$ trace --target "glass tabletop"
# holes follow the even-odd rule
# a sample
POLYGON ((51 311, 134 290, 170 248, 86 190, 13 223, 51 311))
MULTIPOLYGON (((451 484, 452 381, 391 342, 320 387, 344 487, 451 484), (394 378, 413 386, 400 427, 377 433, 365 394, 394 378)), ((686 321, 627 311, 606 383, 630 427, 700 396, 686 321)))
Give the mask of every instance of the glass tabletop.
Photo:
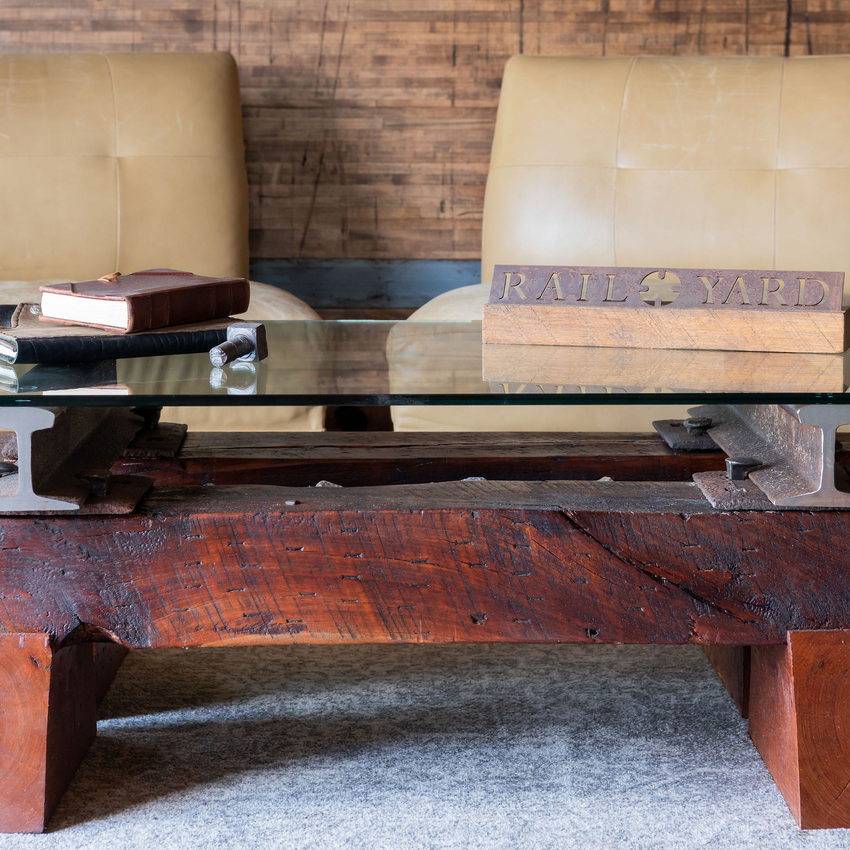
POLYGON ((481 322, 343 321, 266 322, 270 356, 261 362, 235 362, 216 370, 205 353, 63 365, 0 366, 0 407, 31 403, 40 406, 237 405, 475 405, 737 403, 844 403, 848 384, 847 355, 594 348, 481 344, 481 322))

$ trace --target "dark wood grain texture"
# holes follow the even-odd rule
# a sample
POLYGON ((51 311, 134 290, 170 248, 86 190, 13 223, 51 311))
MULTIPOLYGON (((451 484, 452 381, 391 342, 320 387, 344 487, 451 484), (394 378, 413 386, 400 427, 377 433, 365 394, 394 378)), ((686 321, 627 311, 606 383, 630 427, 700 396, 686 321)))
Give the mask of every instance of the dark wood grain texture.
POLYGON ((189 0, 0 0, 0 50, 27 52, 95 50, 230 50, 240 66, 251 201, 252 255, 258 257, 466 258, 479 256, 484 190, 502 71, 508 56, 519 53, 557 55, 762 55, 846 53, 850 42, 850 0, 730 0, 640 4, 597 0, 575 3, 549 0, 435 0, 424 6, 411 0, 218 0, 214 3, 189 0))
POLYGON ((787 645, 752 648, 749 733, 801 828, 836 828, 850 826, 850 662, 850 631, 804 631, 789 633, 787 645))
POLYGON ((850 545, 846 541, 846 512, 725 514, 709 508, 694 484, 610 482, 474 482, 354 488, 212 487, 155 489, 135 515, 115 518, 9 518, 3 523, 0 631, 44 630, 60 642, 82 623, 126 646, 154 647, 265 642, 533 641, 719 644, 735 646, 780 643, 789 629, 850 628, 850 545))
POLYGON ((747 719, 749 712, 750 672, 751 647, 746 646, 739 647, 729 646, 705 646, 704 650, 706 655, 732 698, 742 717, 747 719))
POLYGON ((88 643, 71 645, 54 652, 50 637, 42 633, 0 635, 0 793, 0 832, 41 832, 96 734, 96 714, 93 646, 88 643))
POLYGON ((563 455, 574 457, 619 456, 664 458, 675 455, 656 434, 573 432, 400 432, 378 433, 252 432, 237 433, 200 431, 188 433, 179 455, 186 458, 210 457, 303 459, 308 458, 342 460, 376 458, 502 457, 523 458, 563 455))
POLYGON ((129 652, 127 648, 119 644, 101 642, 91 644, 94 656, 95 694, 96 703, 99 705, 105 697, 119 669, 129 652))
POLYGON ((113 473, 149 476, 160 485, 181 486, 207 484, 256 484, 312 486, 324 479, 343 486, 372 486, 455 481, 474 476, 494 480, 594 480, 606 475, 620 481, 690 480, 693 473, 725 469, 722 452, 677 453, 667 447, 657 435, 593 434, 514 434, 357 432, 312 434, 259 433, 239 435, 244 441, 241 447, 232 435, 215 432, 191 433, 177 459, 124 459, 113 466, 113 473))

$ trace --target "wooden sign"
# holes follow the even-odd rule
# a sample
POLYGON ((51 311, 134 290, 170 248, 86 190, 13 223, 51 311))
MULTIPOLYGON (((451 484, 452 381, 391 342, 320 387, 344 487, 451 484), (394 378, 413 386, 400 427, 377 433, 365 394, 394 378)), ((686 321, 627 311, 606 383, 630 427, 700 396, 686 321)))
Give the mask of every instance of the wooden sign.
POLYGON ((483 338, 485 343, 814 353, 842 353, 848 346, 847 311, 842 309, 844 273, 794 271, 525 266, 496 266, 489 301, 484 307, 483 338))

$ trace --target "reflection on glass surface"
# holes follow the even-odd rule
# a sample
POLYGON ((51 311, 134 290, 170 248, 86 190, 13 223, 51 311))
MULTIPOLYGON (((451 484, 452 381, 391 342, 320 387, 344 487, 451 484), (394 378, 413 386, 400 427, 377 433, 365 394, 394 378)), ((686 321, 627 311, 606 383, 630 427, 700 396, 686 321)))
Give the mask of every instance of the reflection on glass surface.
POLYGON ((205 353, 62 366, 0 366, 0 406, 25 401, 54 405, 99 404, 121 405, 154 404, 232 405, 237 404, 478 404, 697 403, 710 400, 778 402, 838 401, 847 388, 847 355, 805 355, 768 353, 621 349, 541 346, 481 345, 481 322, 302 321, 266 323, 270 357, 259 363, 235 362, 216 370, 205 353))
POLYGON ((846 355, 645 349, 590 348, 558 346, 488 345, 483 347, 483 373, 493 392, 630 394, 641 393, 843 393, 846 387, 845 370, 846 355))

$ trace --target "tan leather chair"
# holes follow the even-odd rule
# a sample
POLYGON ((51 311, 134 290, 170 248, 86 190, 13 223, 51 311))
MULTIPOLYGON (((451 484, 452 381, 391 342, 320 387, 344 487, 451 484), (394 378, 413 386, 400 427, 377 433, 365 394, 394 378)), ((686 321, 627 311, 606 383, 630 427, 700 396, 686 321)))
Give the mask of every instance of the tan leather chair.
MULTIPOLYGON (((45 279, 91 279, 117 269, 125 273, 151 267, 169 267, 218 276, 248 276, 248 205, 238 76, 234 59, 227 53, 110 54, 0 55, 0 302, 39 301, 38 285, 45 279)), ((248 412, 186 408, 167 412, 201 431, 232 428, 322 430, 322 408, 251 408, 248 412)), ((316 313, 296 297, 270 286, 253 282, 251 307, 245 316, 254 319, 317 319, 316 313)), ((132 371, 144 370, 143 358, 127 364, 132 371)))
MULTIPOLYGON (((504 75, 486 191, 483 231, 482 286, 465 287, 439 296, 414 313, 410 320, 479 320, 495 264, 536 264, 809 269, 850 272, 850 56, 789 58, 724 57, 557 58, 520 56, 509 59, 504 75)), ((651 419, 684 414, 681 408, 639 407, 403 408, 393 410, 398 430, 649 430, 651 419)))

